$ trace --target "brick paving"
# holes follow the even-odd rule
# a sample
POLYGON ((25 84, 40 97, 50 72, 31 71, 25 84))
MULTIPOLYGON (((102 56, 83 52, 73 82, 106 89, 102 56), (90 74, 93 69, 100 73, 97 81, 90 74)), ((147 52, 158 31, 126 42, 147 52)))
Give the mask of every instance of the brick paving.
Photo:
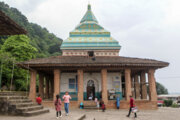
MULTIPOLYGON (((64 110, 63 113, 63 117, 60 119, 58 120, 75 120, 84 114, 86 114, 87 118, 86 116, 85 120, 122 120, 180 120, 180 108, 160 108, 157 110, 142 110, 137 113, 138 114, 138 118, 134 118, 133 115, 134 117, 133 113, 128 119, 126 116, 128 112, 127 110, 108 110, 105 112, 103 112, 95 110, 86 110, 74 109, 70 110, 70 112, 69 116, 65 116, 64 110)), ((0 120, 56 120, 55 111, 54 109, 50 109, 50 113, 48 113, 36 116, 30 117, 22 117, 10 116, 6 116, 0 115, 0 120)))

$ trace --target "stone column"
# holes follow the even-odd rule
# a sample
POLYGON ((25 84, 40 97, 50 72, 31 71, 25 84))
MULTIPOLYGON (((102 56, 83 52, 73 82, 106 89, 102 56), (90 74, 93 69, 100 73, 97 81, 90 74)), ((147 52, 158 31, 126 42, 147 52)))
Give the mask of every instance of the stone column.
POLYGON ((49 77, 46 77, 46 97, 48 100, 49 96, 49 77))
POLYGON ((154 69, 150 69, 148 72, 148 76, 149 88, 149 97, 150 101, 157 101, 157 95, 156 88, 156 84, 154 75, 155 71, 154 69))
POLYGON ((52 79, 50 79, 51 89, 51 93, 50 91, 51 95, 50 94, 51 98, 53 98, 54 88, 54 80, 52 79))
POLYGON ((134 81, 134 77, 131 77, 131 90, 133 98, 135 98, 135 94, 134 81))
POLYGON ((59 94, 60 94, 60 70, 58 69, 54 69, 54 91, 53 100, 56 100, 56 95, 59 94))
POLYGON ((142 89, 141 99, 147 99, 147 92, 146 79, 145 72, 141 72, 140 81, 141 79, 141 91, 142 89))
POLYGON ((44 75, 41 73, 39 73, 39 93, 42 99, 44 98, 44 75))
POLYGON ((83 97, 84 85, 83 74, 83 70, 80 69, 77 71, 78 75, 78 103, 79 105, 82 101, 83 103, 83 97))
POLYGON ((138 75, 135 75, 135 93, 136 99, 140 99, 140 88, 139 79, 138 75))
POLYGON ((36 78, 37 72, 35 71, 30 71, 30 85, 29 98, 30 99, 33 101, 35 101, 36 97, 36 78))
POLYGON ((102 94, 102 99, 106 105, 108 103, 108 99, 107 88, 107 69, 102 69, 101 72, 101 80, 102 94))
POLYGON ((131 92, 131 70, 127 68, 126 70, 125 68, 125 84, 126 92, 125 90, 126 94, 125 92, 126 101, 129 101, 130 100, 131 92))

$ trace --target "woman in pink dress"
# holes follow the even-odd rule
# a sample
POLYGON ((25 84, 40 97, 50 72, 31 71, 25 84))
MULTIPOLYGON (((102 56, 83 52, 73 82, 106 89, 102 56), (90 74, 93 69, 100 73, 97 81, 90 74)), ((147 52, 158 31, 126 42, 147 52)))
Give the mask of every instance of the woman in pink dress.
POLYGON ((56 111, 56 115, 57 117, 55 118, 59 119, 57 118, 62 117, 61 108, 61 98, 60 100, 59 95, 56 95, 56 99, 54 103, 56 111), (59 113, 59 117, 58 115, 59 113))
POLYGON ((67 90, 65 94, 63 97, 64 102, 64 106, 66 113, 67 116, 69 112, 69 101, 71 98, 72 97, 68 94, 67 90))

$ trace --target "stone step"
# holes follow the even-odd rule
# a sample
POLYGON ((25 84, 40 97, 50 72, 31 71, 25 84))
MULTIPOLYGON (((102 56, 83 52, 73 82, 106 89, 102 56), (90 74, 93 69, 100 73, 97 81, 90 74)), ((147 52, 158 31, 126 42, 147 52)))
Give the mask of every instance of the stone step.
POLYGON ((0 92, 0 96, 14 96, 12 95, 16 96, 14 95, 18 96, 16 95, 20 96, 18 95, 23 96, 21 95, 25 96, 27 94, 24 92, 0 92))
POLYGON ((28 99, 12 99, 8 101, 12 104, 19 103, 23 103, 32 102, 32 100, 28 99))
POLYGON ((35 105, 37 106, 25 107, 21 107, 16 109, 17 112, 19 113, 31 111, 43 109, 43 106, 39 105, 35 105))
MULTIPOLYGON (((97 106, 84 106, 84 109, 98 109, 97 106)), ((99 109, 100 109, 100 108, 99 107, 99 109)))
POLYGON ((44 113, 48 113, 49 111, 49 109, 42 109, 33 111, 24 112, 20 115, 28 117, 30 116, 39 115, 44 113))
POLYGON ((8 99, 28 99, 28 97, 26 96, 6 96, 10 98, 8 99))
POLYGON ((16 108, 25 107, 35 106, 38 105, 32 102, 27 102, 29 103, 16 103, 11 105, 16 106, 16 108))

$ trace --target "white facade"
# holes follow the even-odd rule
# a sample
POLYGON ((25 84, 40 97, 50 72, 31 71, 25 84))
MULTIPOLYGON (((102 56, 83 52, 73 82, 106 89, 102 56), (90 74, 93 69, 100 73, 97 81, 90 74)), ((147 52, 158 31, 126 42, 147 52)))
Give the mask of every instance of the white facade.
MULTIPOLYGON (((115 72, 117 73, 108 73, 107 76, 107 88, 108 90, 115 89, 115 87, 117 92, 122 92, 122 84, 121 75, 122 77, 121 73, 115 72)), ((101 73, 84 73, 84 92, 86 92, 87 86, 87 84, 89 80, 93 80, 95 85, 95 92, 100 92, 101 90, 101 73)), ((69 79, 76 79, 77 73, 61 73, 60 87, 60 91, 63 92, 67 91, 72 92, 76 92, 76 88, 74 89, 69 89, 69 79)))

